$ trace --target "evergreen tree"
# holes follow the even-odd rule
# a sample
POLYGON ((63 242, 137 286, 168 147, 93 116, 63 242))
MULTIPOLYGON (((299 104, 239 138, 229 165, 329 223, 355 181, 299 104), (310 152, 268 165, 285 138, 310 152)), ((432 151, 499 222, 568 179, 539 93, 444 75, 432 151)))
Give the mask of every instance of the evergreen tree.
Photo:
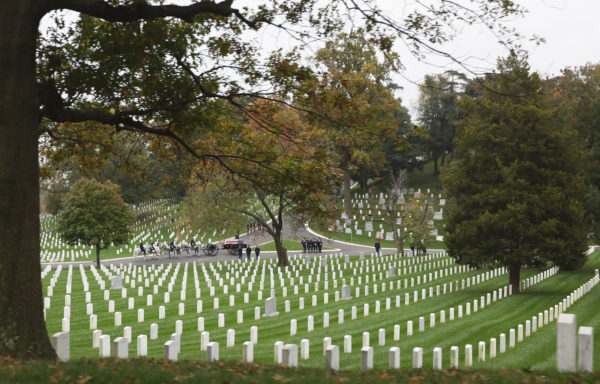
POLYGON ((459 93, 459 87, 463 86, 458 83, 465 80, 464 75, 453 71, 449 71, 443 74, 433 75, 426 75, 424 83, 420 86, 419 107, 418 105, 419 117, 419 122, 424 128, 429 137, 423 144, 434 163, 434 175, 439 174, 438 160, 443 168, 446 163, 446 155, 453 150, 455 133, 455 128, 454 123, 458 118, 456 104, 459 93))
POLYGON ((559 128, 555 109, 551 108, 546 98, 541 92, 541 81, 537 73, 530 73, 526 60, 513 53, 507 58, 498 60, 498 73, 488 77, 487 83, 482 83, 481 96, 477 98, 466 97, 459 102, 459 111, 464 117, 457 125, 456 159, 442 177, 450 202, 446 241, 449 253, 460 263, 481 266, 492 262, 509 267, 512 292, 519 292, 520 268, 526 265, 540 267, 551 261, 562 268, 571 269, 581 266, 585 262, 586 232, 583 219, 582 196, 582 158, 577 146, 575 132, 559 128))

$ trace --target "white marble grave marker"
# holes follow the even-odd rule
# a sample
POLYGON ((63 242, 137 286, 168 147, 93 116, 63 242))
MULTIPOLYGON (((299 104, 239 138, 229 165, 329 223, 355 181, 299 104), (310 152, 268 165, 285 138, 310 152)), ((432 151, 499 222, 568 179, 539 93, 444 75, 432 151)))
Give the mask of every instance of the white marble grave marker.
POLYGON ((593 327, 587 327, 581 326, 583 327, 579 327, 578 334, 578 372, 593 372, 593 327))
POLYGON ((207 360, 208 362, 217 361, 219 360, 219 343, 217 342, 209 342, 207 346, 207 360))
POLYGON ((58 332, 52 335, 52 345, 56 352, 58 359, 64 362, 69 361, 70 357, 70 336, 69 332, 58 332))
POLYGON ((412 368, 415 369, 422 369, 423 359, 423 349, 420 347, 414 347, 413 350, 413 363, 412 368))
POLYGON ((338 371, 339 369, 339 347, 336 345, 329 345, 325 351, 325 367, 326 369, 330 369, 334 371, 338 371))
POLYGON ((361 349, 361 371, 365 372, 369 370, 373 369, 373 359, 374 351, 372 347, 366 346, 362 348, 361 349))
POLYGON ((573 314, 561 314, 558 319, 557 326, 557 368, 559 372, 576 372, 576 316, 573 314))
POLYGON ((128 345, 129 343, 126 337, 118 337, 114 339, 113 344, 113 357, 123 359, 127 359, 128 357, 128 345))

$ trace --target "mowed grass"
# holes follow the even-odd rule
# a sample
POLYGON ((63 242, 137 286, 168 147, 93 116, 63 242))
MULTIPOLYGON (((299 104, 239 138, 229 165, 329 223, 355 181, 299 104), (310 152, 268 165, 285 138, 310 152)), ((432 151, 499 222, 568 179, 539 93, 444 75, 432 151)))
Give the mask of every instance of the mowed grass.
MULTIPOLYGON (((449 308, 465 304, 507 284, 508 276, 503 275, 462 290, 413 302, 413 291, 436 286, 473 276, 483 271, 472 271, 441 278, 415 287, 373 292, 373 282, 369 283, 370 296, 364 295, 366 273, 354 275, 352 270, 343 271, 347 283, 352 276, 356 287, 358 275, 363 279, 360 296, 348 301, 334 302, 334 291, 341 290, 341 280, 335 290, 329 280, 329 290, 324 290, 322 277, 318 293, 313 291, 317 270, 304 269, 301 274, 306 282, 309 275, 314 277, 307 295, 301 286, 297 297, 288 285, 288 297, 283 297, 279 279, 275 277, 278 317, 254 319, 254 307, 260 306, 264 312, 263 302, 257 300, 260 275, 258 273, 248 305, 243 303, 243 291, 236 294, 234 286, 229 285, 229 293, 235 295, 235 304, 230 307, 228 297, 212 275, 212 282, 220 302, 220 309, 213 309, 213 299, 198 267, 203 312, 197 315, 192 263, 188 264, 186 300, 179 300, 184 268, 182 264, 173 286, 170 303, 163 303, 163 293, 171 279, 175 265, 167 276, 158 294, 153 296, 153 306, 146 306, 146 296, 153 288, 144 288, 144 296, 138 296, 137 289, 128 289, 128 297, 135 297, 135 310, 127 310, 127 299, 122 299, 120 290, 110 292, 111 299, 115 300, 116 311, 122 312, 122 326, 114 327, 114 314, 106 312, 108 306, 89 269, 85 271, 89 282, 95 312, 98 316, 98 328, 113 338, 123 335, 123 326, 132 326, 133 341, 129 349, 130 356, 135 356, 137 334, 149 334, 150 323, 156 322, 159 326, 159 340, 149 340, 148 353, 151 357, 163 358, 163 345, 175 330, 175 320, 183 319, 182 351, 178 359, 206 359, 206 352, 200 350, 200 337, 197 327, 197 316, 203 316, 212 341, 220 342, 220 359, 240 360, 242 356, 242 343, 250 339, 250 326, 258 325, 258 344, 254 346, 255 361, 268 364, 273 363, 273 342, 278 341, 299 344, 301 339, 310 339, 310 359, 300 361, 300 366, 319 368, 324 366, 322 338, 331 337, 332 343, 340 346, 340 365, 342 369, 359 369, 363 331, 371 332, 370 342, 375 351, 375 368, 384 369, 388 367, 388 351, 391 346, 399 346, 401 350, 401 367, 406 368, 412 367, 412 348, 418 346, 424 348, 424 368, 432 367, 432 351, 434 347, 443 347, 443 366, 448 367, 450 346, 460 346, 460 365, 464 364, 464 345, 473 344, 475 367, 555 369, 556 328, 554 322, 545 326, 514 348, 486 363, 477 363, 477 345, 479 341, 486 341, 488 352, 490 337, 498 338, 501 332, 508 334, 509 330, 556 304, 572 291, 590 279, 600 264, 600 256, 596 252, 582 269, 572 272, 563 272, 540 283, 522 294, 507 297, 461 319, 449 320, 449 308), (235 329, 235 347, 226 349, 226 333, 229 328, 235 329), (352 354, 343 353, 343 336, 352 335, 352 354), (386 346, 377 346, 379 328, 386 329, 386 346), (294 337, 289 334, 291 319, 298 319, 298 334, 294 337), (314 315, 315 331, 307 332, 307 315, 314 315), (414 322, 414 336, 406 336, 406 323, 409 319, 414 322), (217 328, 217 313, 225 313, 225 328, 217 328), (393 328, 396 323, 401 327, 400 341, 393 341, 393 328), (137 308, 145 308, 145 322, 137 323, 137 308), (162 320, 158 319, 158 305, 165 305, 167 316, 162 320), (330 313, 330 328, 323 328, 323 312, 330 313), (236 324, 236 310, 244 310, 244 323, 236 324), (345 324, 338 324, 338 309, 345 310, 345 324), (436 327, 429 328, 429 313, 436 313, 436 327), (425 316, 425 332, 418 332, 418 319, 425 316), (358 316, 356 320, 349 319, 352 305, 357 306, 358 316), (439 324, 439 310, 446 310, 446 324, 439 324), (179 317, 177 310, 179 302, 185 303, 185 315, 179 317), (283 309, 285 299, 291 301, 291 313, 285 313, 283 309), (363 317, 363 306, 366 302, 370 305, 370 314, 363 317), (381 313, 375 314, 375 300, 381 300, 381 313), (404 293, 410 293, 411 305, 405 306, 404 293), (299 297, 304 297, 305 309, 298 310, 299 297), (318 306, 312 307, 310 297, 317 294, 318 306), (329 292, 329 304, 323 304, 323 292, 329 292), (401 296, 401 307, 395 308, 395 295, 401 296), (391 298, 391 310, 385 310, 385 298, 391 298)), ((92 333, 89 329, 89 319, 85 312, 85 303, 79 269, 74 267, 72 277, 73 291, 71 298, 71 357, 94 357, 98 355, 97 349, 92 349, 92 333)), ((61 330, 67 270, 63 270, 54 289, 51 307, 47 313, 47 326, 50 334, 61 330)), ((571 307, 568 312, 579 315, 578 324, 594 326, 599 321, 596 313, 599 293, 597 287, 571 307)), ((378 280, 378 284, 419 276, 434 271, 429 270, 395 278, 378 280)), ((270 286, 267 268, 263 300, 270 296, 270 286)), ((523 269, 522 278, 537 274, 537 270, 523 269)), ((224 279, 226 267, 212 264, 224 279)), ((54 270, 44 278, 44 286, 48 285, 54 270)), ((355 297, 355 287, 351 287, 351 295, 355 297)), ((211 271, 211 264, 206 263, 207 271, 211 271)), ((296 268, 303 261, 295 260, 296 268)), ((596 337, 596 351, 600 339, 596 337)))

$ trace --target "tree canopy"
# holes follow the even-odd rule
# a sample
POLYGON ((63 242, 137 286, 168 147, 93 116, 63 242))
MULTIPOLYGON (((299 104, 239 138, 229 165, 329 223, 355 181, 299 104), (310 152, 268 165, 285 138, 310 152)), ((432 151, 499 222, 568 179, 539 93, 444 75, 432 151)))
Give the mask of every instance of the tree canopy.
POLYGON ((589 231, 594 234, 596 239, 600 238, 600 64, 591 64, 578 68, 570 68, 564 69, 561 75, 548 80, 546 84, 546 89, 553 103, 561 109, 561 124, 567 129, 576 129, 578 133, 579 144, 585 154, 584 169, 585 194, 584 201, 586 212, 586 221, 589 226, 589 231))
POLYGON ((436 75, 426 75, 424 83, 420 85, 419 108, 419 121, 428 135, 428 139, 424 141, 424 146, 430 158, 434 159, 434 174, 439 174, 438 159, 442 167, 445 165, 446 157, 453 149, 454 145, 455 129, 454 123, 459 117, 457 111, 456 103, 459 95, 460 87, 459 81, 465 79, 464 75, 451 71, 445 72, 447 73, 436 75))
POLYGON ((242 222, 253 221, 261 225, 273 239, 276 247, 279 266, 288 265, 287 255, 282 242, 284 215, 288 224, 302 226, 308 221, 329 221, 334 215, 335 209, 333 187, 337 183, 338 176, 325 146, 314 144, 320 142, 318 132, 308 128, 293 109, 262 100, 249 107, 250 119, 239 128, 239 138, 236 144, 240 153, 255 159, 257 163, 247 162, 230 163, 231 173, 220 173, 201 182, 191 189, 185 201, 187 215, 193 225, 209 231, 226 229, 228 225, 240 226, 242 222), (278 133, 260 129, 267 121, 278 133), (268 167, 259 165, 269 163, 268 167))
POLYGON ((311 81, 306 95, 303 101, 310 110, 316 111, 315 123, 321 131, 335 159, 335 164, 343 172, 343 183, 342 188, 345 212, 349 213, 351 196, 350 190, 352 177, 366 171, 377 171, 383 168, 385 161, 384 142, 403 143, 403 138, 396 136, 400 122, 395 118, 402 110, 399 100, 395 99, 390 89, 390 74, 399 63, 396 55, 390 55, 381 60, 377 56, 376 47, 366 39, 360 30, 350 34, 342 33, 318 52, 315 59, 322 69, 316 81, 311 81))
POLYGON ((96 259, 97 267, 100 268, 100 251, 112 245, 119 245, 124 244, 128 241, 135 219, 130 207, 125 203, 119 194, 118 187, 110 182, 102 184, 94 180, 80 179, 73 186, 66 200, 64 208, 57 221, 57 228, 62 238, 67 244, 74 245, 80 244, 94 247, 96 252, 96 259))
POLYGON ((562 128, 557 121, 557 110, 551 107, 542 90, 542 83, 537 73, 530 73, 526 59, 514 54, 504 59, 499 59, 497 73, 491 75, 481 90, 481 96, 476 98, 466 97, 458 103, 463 119, 458 123, 455 160, 442 177, 450 204, 445 241, 449 252, 458 262, 481 266, 497 262, 508 267, 513 292, 519 292, 519 271, 522 266, 542 266, 551 261, 563 268, 577 268, 585 262, 586 238, 582 201, 583 188, 581 153, 577 147, 575 131, 562 128))

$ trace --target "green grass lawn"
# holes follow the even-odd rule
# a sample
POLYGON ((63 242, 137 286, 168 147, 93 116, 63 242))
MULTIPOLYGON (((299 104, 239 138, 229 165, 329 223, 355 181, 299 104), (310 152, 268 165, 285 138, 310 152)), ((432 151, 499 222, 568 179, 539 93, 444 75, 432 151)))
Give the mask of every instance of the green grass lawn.
POLYGON ((436 193, 436 187, 441 183, 438 175, 434 175, 434 165, 433 161, 429 161, 424 164, 423 170, 416 169, 408 173, 407 177, 408 177, 407 183, 410 188, 425 190, 428 188, 434 193, 436 193))
MULTIPOLYGON (((363 331, 371 332, 371 344, 375 349, 375 368, 384 369, 388 363, 388 351, 391 346, 399 346, 401 350, 401 366, 405 368, 412 366, 412 347, 424 347, 424 368, 432 367, 432 351, 434 347, 443 347, 443 366, 448 367, 450 346, 456 345, 460 347, 462 367, 465 343, 474 345, 475 368, 529 368, 555 371, 555 322, 551 323, 494 360, 477 363, 476 347, 478 342, 506 333, 545 309, 556 304, 572 291, 591 278, 594 268, 600 267, 600 253, 595 253, 581 270, 569 272, 563 272, 540 283, 522 294, 507 297, 461 319, 449 321, 449 307, 457 308, 507 284, 507 274, 458 291, 412 303, 413 291, 455 282, 482 272, 474 270, 445 277, 413 287, 374 292, 370 281, 370 295, 364 296, 365 278, 376 275, 378 284, 413 278, 448 267, 426 264, 431 269, 421 272, 413 272, 396 278, 378 278, 381 271, 369 272, 343 268, 343 258, 339 264, 346 280, 354 279, 354 286, 358 285, 358 276, 362 278, 361 295, 349 301, 334 301, 334 291, 340 290, 341 281, 337 273, 338 288, 333 288, 333 269, 329 269, 329 286, 326 291, 322 275, 318 292, 315 288, 316 272, 320 263, 313 258, 312 269, 302 268, 304 259, 292 259, 291 275, 297 284, 301 275, 306 282, 311 277, 308 294, 301 285, 297 296, 288 284, 285 298, 275 268, 274 279, 279 316, 254 320, 254 307, 264 307, 257 295, 262 268, 247 270, 249 264, 231 261, 214 265, 214 272, 209 262, 196 266, 199 275, 203 313, 196 313, 193 263, 176 266, 156 266, 160 271, 141 296, 127 284, 127 295, 135 299, 135 310, 129 310, 120 290, 110 290, 110 298, 115 300, 116 310, 122 312, 122 326, 114 326, 114 314, 107 312, 107 303, 89 269, 84 271, 90 284, 95 312, 98 316, 98 328, 113 338, 123 335, 123 326, 131 326, 134 341, 138 334, 149 334, 150 322, 159 325, 159 339, 149 341, 148 356, 162 357, 164 343, 175 330, 175 320, 183 320, 182 351, 178 359, 206 359, 206 353, 199 348, 198 316, 203 316, 212 341, 219 341, 221 360, 240 360, 242 355, 241 344, 248 339, 251 325, 259 326, 258 343, 254 348, 255 362, 270 364, 273 360, 273 343, 278 340, 298 344, 305 338, 310 341, 310 359, 300 361, 300 367, 323 368, 322 339, 331 336, 333 344, 340 345, 340 366, 344 369, 359 369, 363 331), (247 277, 247 282, 257 273, 249 304, 242 301, 246 283, 238 293, 229 281, 235 275, 247 277), (160 277, 164 283, 153 297, 153 306, 146 306, 146 298, 160 277), (217 296, 211 297, 201 266, 206 266, 217 296), (226 331, 230 328, 235 330, 235 348, 226 348, 226 331), (343 336, 352 335, 352 353, 343 353, 343 336), (377 346, 377 333, 380 328, 386 329, 386 346, 377 346), (216 271, 229 285, 229 293, 225 294, 215 275, 216 271), (315 331, 306 332, 308 314, 315 317, 315 331), (298 320, 298 335, 290 336, 290 322, 293 318, 298 320), (426 332, 417 332, 419 316, 426 317, 426 332), (409 337, 405 334, 408 319, 414 322, 415 334, 409 337), (401 327, 400 341, 393 341, 393 328, 396 323, 401 327), (137 323, 137 308, 145 308, 145 322, 137 323), (173 285, 169 303, 164 303, 163 297, 169 283, 173 285), (166 306, 167 319, 158 319, 158 305, 166 306), (217 327, 217 313, 225 314, 225 328, 217 327), (429 314, 435 312, 438 320, 434 328, 429 328, 429 314), (179 300, 184 276, 186 276, 186 299, 179 300), (338 324, 338 309, 345 310, 345 324, 338 324), (243 310, 244 318, 242 325, 236 322, 236 310, 243 310), (439 312, 446 309, 447 323, 439 324, 439 312), (351 306, 358 306, 357 320, 350 320, 351 306), (323 328, 323 312, 330 314, 329 328, 323 328), (393 301, 396 294, 401 297, 401 306, 396 308, 393 301), (404 293, 410 293, 411 305, 404 305, 404 293), (290 300, 291 312, 284 312, 284 300, 290 300), (178 316, 179 302, 184 304, 186 314, 178 316), (369 316, 363 316, 363 304, 370 304, 369 316), (220 309, 213 309, 213 298, 220 298, 220 309), (375 313, 375 300, 381 301, 381 313, 375 313), (385 310, 385 298, 392 298, 391 309, 385 310), (311 296, 315 294, 319 302, 315 308, 311 305, 311 296), (300 296, 305 298, 305 309, 298 309, 300 296), (229 294, 235 297, 235 305, 229 306, 229 294), (325 291, 329 294, 329 304, 323 304, 325 291)), ((78 268, 73 268, 71 302, 71 356, 95 358, 99 352, 92 348, 92 333, 86 313, 81 274, 78 268)), ((63 269, 58 279, 47 315, 48 332, 52 334, 61 330, 67 270, 63 269)), ((573 305, 569 311, 579 316, 578 325, 598 325, 597 306, 600 294, 597 288, 573 305)), ((267 267, 263 300, 268 297, 271 286, 267 267)), ((51 270, 44 278, 44 294, 55 270, 51 270)), ((523 280, 539 271, 524 268, 522 275, 523 280)), ((135 356, 135 340, 129 348, 130 356, 135 356)), ((137 267, 136 271, 143 281, 143 267, 137 267)), ((275 265, 273 260, 262 260, 269 266, 275 265)), ((395 258, 386 256, 383 260, 394 262, 395 258)), ((596 351, 599 346, 600 338, 596 338, 596 351)), ((153 267, 146 267, 147 275, 153 267)), ((355 297, 355 286, 350 293, 355 297)))

